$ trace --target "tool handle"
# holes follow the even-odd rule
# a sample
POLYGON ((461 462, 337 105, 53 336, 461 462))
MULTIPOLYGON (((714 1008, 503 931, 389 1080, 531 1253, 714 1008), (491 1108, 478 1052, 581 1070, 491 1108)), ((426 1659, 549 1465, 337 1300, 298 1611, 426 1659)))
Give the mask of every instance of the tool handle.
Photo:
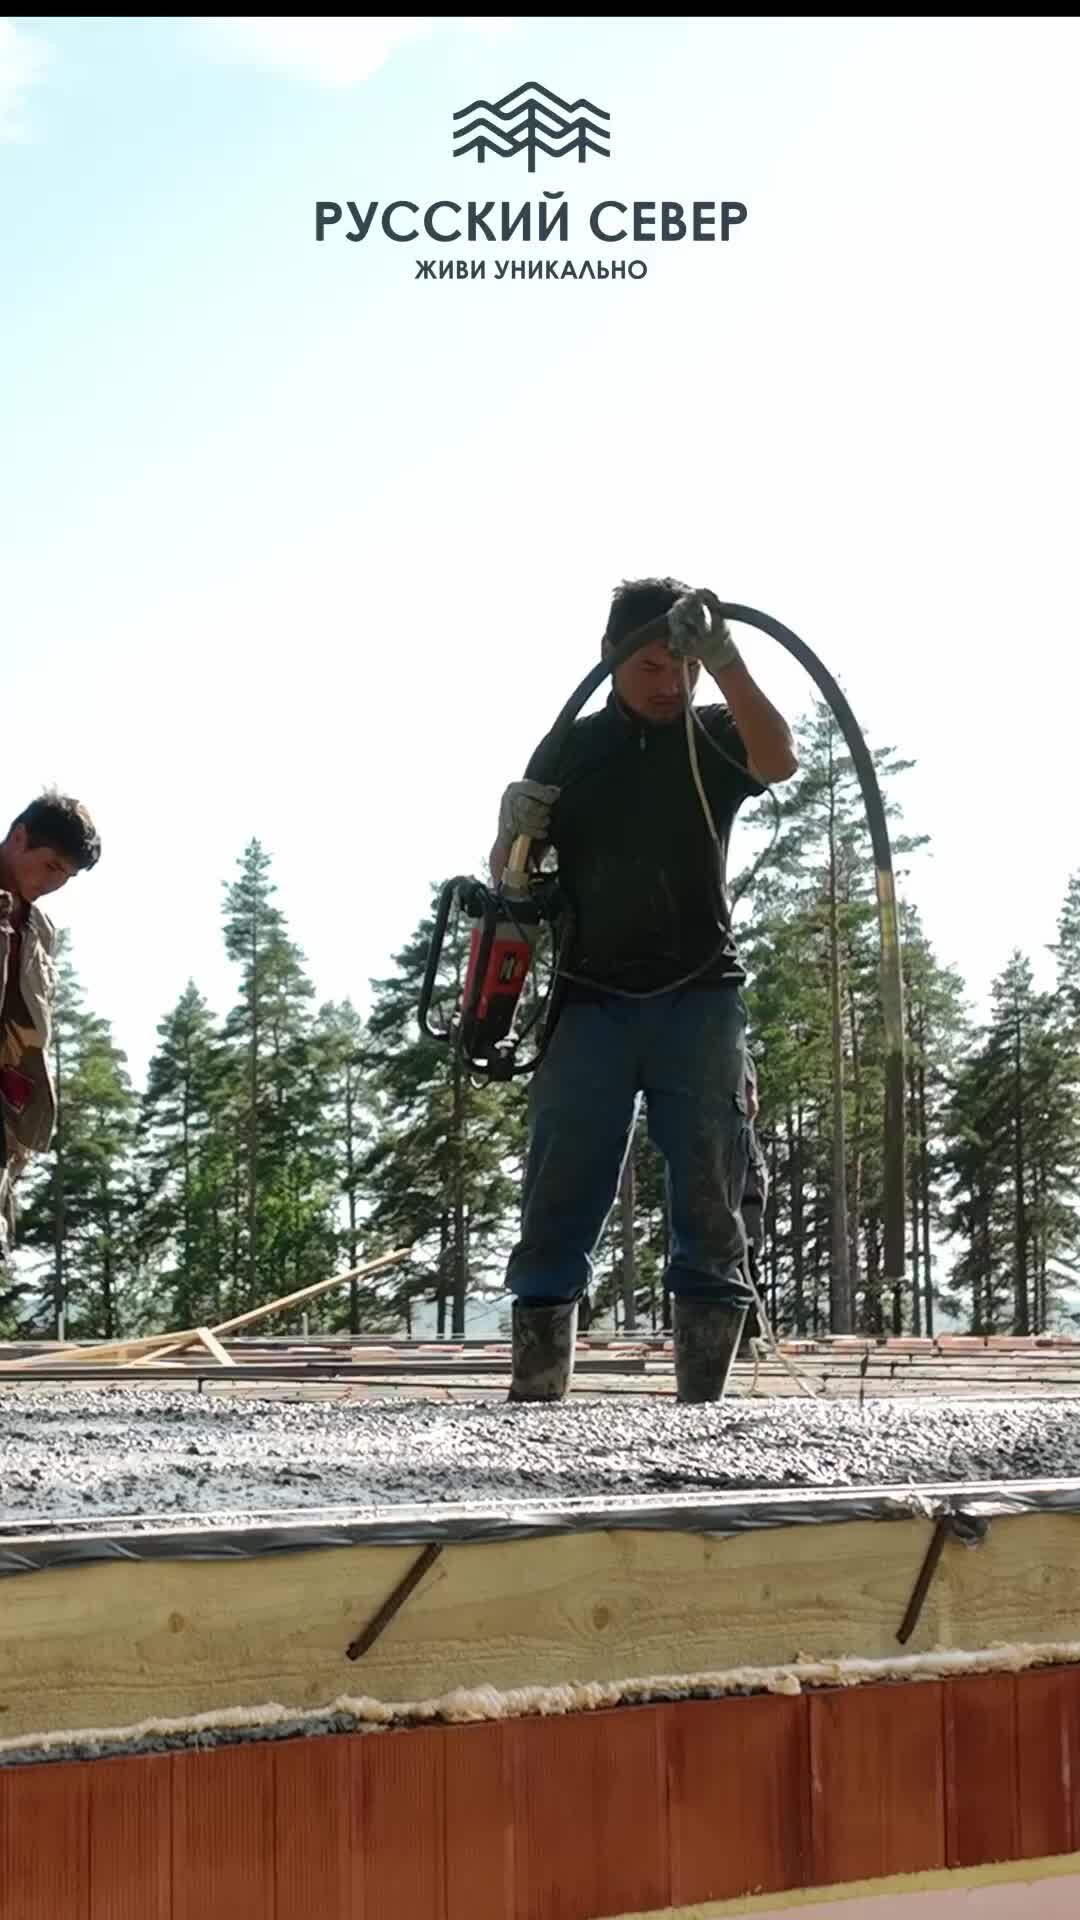
POLYGON ((528 859, 532 841, 528 836, 520 835, 512 843, 501 879, 501 887, 511 894, 525 894, 528 890, 528 859))

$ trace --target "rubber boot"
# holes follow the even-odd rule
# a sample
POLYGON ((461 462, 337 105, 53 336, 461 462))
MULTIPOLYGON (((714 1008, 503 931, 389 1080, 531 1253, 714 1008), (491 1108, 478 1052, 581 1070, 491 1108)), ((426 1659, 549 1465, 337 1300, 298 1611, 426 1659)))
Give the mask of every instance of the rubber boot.
POLYGON ((508 1399, 512 1402, 551 1402, 563 1400, 568 1392, 573 1368, 578 1312, 577 1303, 552 1305, 524 1303, 515 1300, 512 1309, 512 1381, 508 1399))
POLYGON ((720 1400, 726 1391, 747 1315, 747 1308, 716 1302, 676 1297, 673 1302, 673 1326, 677 1396, 679 1403, 697 1404, 720 1400))

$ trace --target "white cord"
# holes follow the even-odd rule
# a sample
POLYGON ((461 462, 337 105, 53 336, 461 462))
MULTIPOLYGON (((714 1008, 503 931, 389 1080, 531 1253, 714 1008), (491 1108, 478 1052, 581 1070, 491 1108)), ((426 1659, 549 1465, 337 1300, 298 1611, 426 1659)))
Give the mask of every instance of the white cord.
MULTIPOLYGON (((684 714, 688 753, 693 777, 709 833, 720 854, 720 840, 702 781, 698 756, 695 724, 692 712, 693 691, 689 674, 689 663, 684 659, 682 667, 684 699, 684 714)), ((743 1265, 744 1278, 749 1286, 757 1309, 760 1328, 774 1359, 784 1367, 802 1391, 812 1398, 818 1397, 817 1390, 810 1385, 801 1372, 780 1350, 760 1293, 752 1276, 748 1260, 743 1265)), ((757 1387, 758 1363, 755 1353, 755 1372, 751 1392, 757 1387)))
POLYGON ((714 818, 708 802, 701 776, 697 747, 695 725, 692 710, 693 693, 689 673, 689 664, 685 659, 682 664, 684 703, 684 718, 688 753, 693 777, 709 832, 715 846, 720 849, 720 841, 714 818))
MULTIPOLYGON (((747 1260, 743 1268, 743 1277, 751 1290, 758 1313, 759 1326, 764 1337, 764 1343, 769 1349, 773 1358, 787 1371, 801 1391, 811 1398, 819 1397, 819 1390, 809 1384, 801 1369, 781 1351, 767 1313, 762 1296, 755 1283, 747 1260)), ((754 1363, 754 1376, 751 1388, 751 1395, 756 1390, 758 1375, 758 1355, 755 1350, 754 1363)), ((755 1341, 751 1343, 755 1349, 762 1343, 755 1341)))

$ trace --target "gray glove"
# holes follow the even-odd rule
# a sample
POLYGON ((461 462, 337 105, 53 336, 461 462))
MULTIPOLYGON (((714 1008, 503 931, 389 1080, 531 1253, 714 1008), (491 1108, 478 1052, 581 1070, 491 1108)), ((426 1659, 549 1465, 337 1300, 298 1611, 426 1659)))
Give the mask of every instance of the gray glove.
POLYGON ((499 836, 512 840, 520 836, 539 841, 546 841, 550 835, 551 808, 561 792, 558 787, 527 780, 511 783, 504 793, 500 804, 499 823, 499 836))
POLYGON ((717 596, 709 590, 701 589, 683 597, 670 610, 668 616, 670 652, 678 658, 689 661, 698 660, 711 672, 722 670, 739 662, 741 658, 727 625, 719 615, 717 596))

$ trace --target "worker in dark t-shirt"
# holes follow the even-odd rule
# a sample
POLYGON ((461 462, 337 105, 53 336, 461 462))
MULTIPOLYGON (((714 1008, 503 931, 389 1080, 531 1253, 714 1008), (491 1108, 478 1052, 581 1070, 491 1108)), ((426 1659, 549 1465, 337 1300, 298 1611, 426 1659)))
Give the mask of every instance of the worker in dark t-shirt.
POLYGON ((549 783, 516 782, 503 796, 491 872, 498 883, 517 835, 554 846, 567 910, 560 943, 558 1012, 548 1048, 532 1083, 520 1238, 511 1256, 506 1282, 514 1296, 512 1400, 560 1400, 570 1385, 578 1302, 591 1281, 593 1253, 614 1200, 640 1097, 645 1099, 650 1135, 666 1161, 671 1200, 672 1252, 666 1283, 672 1293, 678 1398, 689 1403, 718 1399, 725 1390, 750 1300, 743 1272, 745 1237, 739 1209, 751 1151, 746 1095, 744 976, 733 939, 725 890, 726 851, 739 805, 797 770, 790 729, 748 672, 725 624, 709 611, 710 594, 693 594, 677 580, 625 582, 614 594, 602 647, 605 657, 634 632, 667 615, 668 637, 641 650, 616 670, 606 707, 574 723, 549 783), (687 709, 702 664, 720 689, 725 705, 687 709))

